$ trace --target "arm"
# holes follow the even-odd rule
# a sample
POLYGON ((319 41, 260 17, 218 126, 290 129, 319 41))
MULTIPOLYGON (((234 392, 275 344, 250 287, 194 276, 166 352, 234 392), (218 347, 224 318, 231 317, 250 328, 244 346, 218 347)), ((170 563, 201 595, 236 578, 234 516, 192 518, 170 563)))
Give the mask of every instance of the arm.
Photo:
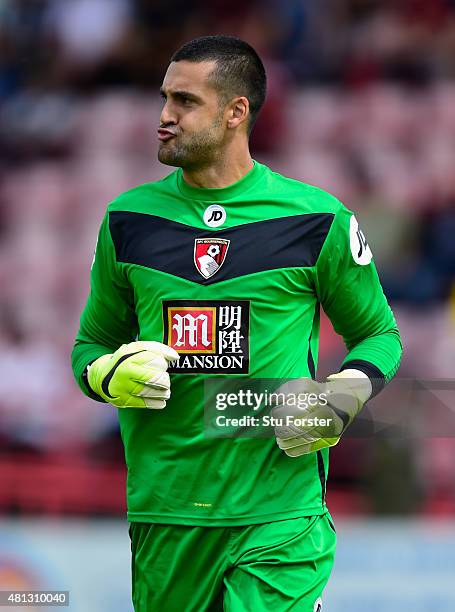
POLYGON ((105 401, 89 388, 86 377, 86 366, 100 357, 113 352, 122 344, 131 342, 138 334, 138 326, 134 310, 134 298, 133 293, 116 259, 115 250, 109 228, 109 216, 107 212, 100 227, 90 278, 90 293, 80 319, 80 326, 72 352, 72 367, 75 378, 82 391, 91 398, 100 401, 105 401))
POLYGON ((344 338, 348 352, 342 363, 339 373, 329 376, 324 384, 308 379, 301 379, 288 384, 288 391, 295 395, 299 393, 314 393, 318 399, 316 403, 302 411, 294 410, 284 406, 274 408, 274 416, 282 421, 275 429, 278 445, 287 455, 294 457, 337 444, 341 436, 369 398, 378 393, 394 375, 398 368, 402 351, 400 336, 393 314, 383 293, 369 247, 352 214, 341 205, 335 217, 317 262, 314 275, 315 291, 336 332, 344 338), (304 426, 293 421, 295 417, 308 419, 304 426), (323 426, 318 419, 325 419, 323 426))
POLYGON ((341 370, 354 369, 364 372, 371 379, 373 395, 377 394, 396 373, 401 359, 402 347, 400 336, 394 316, 383 292, 371 253, 352 213, 341 206, 335 217, 317 263, 315 271, 315 287, 318 297, 336 332, 342 336, 346 345, 348 352, 341 365, 341 370))
POLYGON ((97 401, 108 402, 120 408, 126 407, 145 408, 163 408, 170 396, 170 381, 167 369, 169 362, 179 358, 178 354, 171 348, 159 342, 133 342, 138 333, 138 325, 134 308, 134 294, 122 269, 116 259, 116 255, 109 228, 109 217, 107 213, 101 225, 91 272, 91 291, 81 317, 80 328, 76 338, 72 354, 73 371, 77 382, 84 393, 97 401))

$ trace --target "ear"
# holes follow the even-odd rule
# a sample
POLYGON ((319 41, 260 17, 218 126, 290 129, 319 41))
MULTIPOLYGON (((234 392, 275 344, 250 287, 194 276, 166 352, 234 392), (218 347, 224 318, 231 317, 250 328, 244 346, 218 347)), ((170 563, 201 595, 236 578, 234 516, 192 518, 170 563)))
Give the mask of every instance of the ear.
POLYGON ((231 129, 236 128, 241 124, 247 121, 249 114, 249 100, 244 96, 233 99, 228 110, 228 114, 227 127, 231 129))

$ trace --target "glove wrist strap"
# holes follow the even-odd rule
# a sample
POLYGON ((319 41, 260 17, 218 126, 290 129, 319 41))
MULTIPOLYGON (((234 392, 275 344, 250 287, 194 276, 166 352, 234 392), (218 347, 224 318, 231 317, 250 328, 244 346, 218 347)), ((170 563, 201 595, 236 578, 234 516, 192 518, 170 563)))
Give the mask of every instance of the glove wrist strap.
POLYGON ((104 399, 98 394, 93 390, 89 383, 88 377, 88 373, 90 366, 97 360, 92 360, 85 368, 82 374, 82 380, 86 388, 88 393, 87 393, 90 398, 98 402, 107 403, 105 399, 104 399))

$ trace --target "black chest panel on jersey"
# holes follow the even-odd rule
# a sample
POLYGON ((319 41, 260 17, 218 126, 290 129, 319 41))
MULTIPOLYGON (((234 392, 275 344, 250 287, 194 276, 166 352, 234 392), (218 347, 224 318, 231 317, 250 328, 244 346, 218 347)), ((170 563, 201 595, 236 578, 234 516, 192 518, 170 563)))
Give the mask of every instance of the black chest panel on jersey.
POLYGON ((200 284, 207 285, 258 272, 276 269, 296 267, 311 267, 315 265, 333 220, 334 213, 315 213, 277 218, 254 222, 228 228, 215 230, 196 228, 157 216, 134 212, 112 211, 109 216, 109 224, 118 262, 139 265, 156 270, 200 284), (199 273, 194 262, 195 240, 205 238, 216 238, 229 240, 229 250, 222 266, 213 277, 205 278, 199 273))

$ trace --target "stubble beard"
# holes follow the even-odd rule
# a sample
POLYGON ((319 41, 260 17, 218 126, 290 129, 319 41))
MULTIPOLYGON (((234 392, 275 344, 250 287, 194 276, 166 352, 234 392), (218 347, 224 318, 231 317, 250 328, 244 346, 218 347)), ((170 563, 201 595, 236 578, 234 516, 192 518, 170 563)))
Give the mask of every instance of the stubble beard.
POLYGON ((190 136, 183 134, 178 135, 174 138, 167 142, 160 143, 158 154, 159 161, 164 164, 185 169, 197 169, 211 164, 214 160, 218 158, 223 141, 222 123, 219 118, 210 128, 190 136))

